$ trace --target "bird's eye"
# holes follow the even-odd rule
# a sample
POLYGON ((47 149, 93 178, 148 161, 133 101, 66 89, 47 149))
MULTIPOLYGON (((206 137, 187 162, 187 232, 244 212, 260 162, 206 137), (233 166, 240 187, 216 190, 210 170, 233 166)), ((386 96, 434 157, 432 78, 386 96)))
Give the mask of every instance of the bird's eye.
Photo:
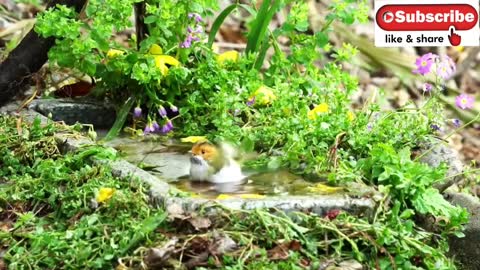
POLYGON ((207 152, 205 150, 201 150, 201 154, 205 154, 207 152))

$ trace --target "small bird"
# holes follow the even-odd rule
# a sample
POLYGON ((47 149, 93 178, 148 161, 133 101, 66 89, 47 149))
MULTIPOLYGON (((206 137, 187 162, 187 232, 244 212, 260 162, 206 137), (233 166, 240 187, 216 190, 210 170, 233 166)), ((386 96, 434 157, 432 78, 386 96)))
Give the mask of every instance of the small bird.
POLYGON ((199 142, 192 147, 191 153, 192 155, 190 159, 190 179, 193 181, 205 181, 215 183, 240 182, 247 177, 242 172, 240 164, 235 159, 239 155, 233 146, 227 143, 220 143, 218 146, 208 142, 199 142))

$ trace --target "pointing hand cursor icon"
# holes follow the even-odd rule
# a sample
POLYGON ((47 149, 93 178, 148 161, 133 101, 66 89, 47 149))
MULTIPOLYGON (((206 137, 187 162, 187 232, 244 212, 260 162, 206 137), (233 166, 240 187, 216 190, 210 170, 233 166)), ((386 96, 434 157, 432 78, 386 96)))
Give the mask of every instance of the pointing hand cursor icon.
POLYGON ((450 35, 448 36, 450 44, 453 46, 458 46, 461 42, 461 36, 455 33, 455 28, 454 26, 450 26, 449 31, 450 29, 450 35))

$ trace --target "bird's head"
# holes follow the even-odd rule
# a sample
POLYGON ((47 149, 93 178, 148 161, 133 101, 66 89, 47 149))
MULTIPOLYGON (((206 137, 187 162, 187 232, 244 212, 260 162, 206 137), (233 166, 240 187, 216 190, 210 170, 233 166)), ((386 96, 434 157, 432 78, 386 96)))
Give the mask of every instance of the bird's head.
POLYGON ((191 157, 191 161, 193 164, 197 164, 210 163, 218 159, 220 154, 218 148, 214 145, 208 142, 200 142, 202 143, 198 143, 193 146, 191 152, 192 156, 191 157))

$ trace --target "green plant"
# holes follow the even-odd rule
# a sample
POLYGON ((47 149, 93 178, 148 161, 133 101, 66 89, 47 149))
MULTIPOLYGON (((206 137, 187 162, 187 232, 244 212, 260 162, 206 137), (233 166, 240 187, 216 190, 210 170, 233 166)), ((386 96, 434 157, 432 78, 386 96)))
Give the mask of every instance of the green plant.
POLYGON ((50 123, 42 127, 38 118, 29 126, 11 117, 0 116, 0 129, 2 130, 0 152, 3 156, 0 160, 2 181, 0 185, 0 222, 5 225, 0 232, 0 240, 7 249, 3 257, 10 269, 66 269, 86 268, 93 269, 110 268, 116 257, 125 256, 131 249, 152 236, 152 232, 165 218, 165 214, 161 211, 154 213, 148 201, 145 189, 136 179, 125 181, 113 177, 107 167, 94 166, 88 158, 113 158, 110 150, 97 146, 86 148, 77 153, 61 156, 52 133, 65 128, 50 123), (114 190, 112 197, 108 200, 97 202, 99 192, 106 187, 114 190))
MULTIPOLYGON (((212 141, 226 140, 239 142, 246 150, 258 150, 260 157, 246 165, 271 169, 284 167, 315 179, 327 178, 331 182, 361 181, 376 186, 385 196, 372 220, 358 220, 346 215, 339 218, 340 228, 319 221, 317 217, 302 217, 306 230, 287 219, 278 219, 267 213, 256 213, 256 220, 236 220, 230 225, 237 231, 253 227, 261 233, 251 240, 270 248, 279 235, 285 240, 298 239, 307 246, 308 256, 313 257, 333 247, 337 257, 350 257, 369 262, 371 267, 386 269, 397 267, 404 269, 454 269, 453 263, 444 256, 448 248, 447 242, 419 228, 415 218, 422 215, 432 216, 441 222, 434 227, 440 235, 455 234, 461 236, 462 226, 467 220, 466 210, 449 205, 432 185, 444 180, 445 169, 433 169, 412 159, 410 150, 436 132, 443 108, 439 104, 440 73, 435 79, 437 89, 423 106, 416 108, 411 104, 393 111, 381 112, 373 97, 361 109, 352 110, 349 100, 358 87, 357 80, 342 69, 342 64, 352 59, 358 50, 349 43, 333 48, 327 35, 334 29, 334 21, 350 24, 367 20, 367 1, 333 1, 320 32, 310 33, 307 2, 301 1, 263 1, 257 10, 254 6, 237 4, 229 6, 217 16, 207 41, 203 32, 204 20, 217 6, 216 1, 175 1, 153 0, 147 2, 145 22, 150 34, 134 49, 136 37, 132 37, 127 48, 113 41, 112 30, 124 30, 129 24, 128 17, 135 1, 110 0, 106 8, 100 0, 89 1, 83 20, 71 10, 60 6, 55 10, 48 10, 39 18, 36 30, 43 35, 59 37, 48 57, 59 65, 77 69, 99 79, 99 93, 120 106, 118 119, 109 137, 119 132, 133 108, 133 129, 145 128, 143 134, 161 133, 179 136, 205 135, 212 141), (219 55, 212 49, 213 39, 227 15, 239 9, 248 11, 252 18, 248 25, 246 53, 228 52, 219 55), (267 27, 275 14, 288 7, 290 11, 285 23, 272 31, 267 27), (324 233, 340 238, 332 243, 319 243, 318 235, 324 233), (273 48, 273 54, 267 57, 268 48, 273 48), (289 42, 280 44, 281 37, 289 42)), ((69 168, 73 164, 44 160, 35 167, 48 172, 55 162, 63 168, 69 168)), ((423 75, 431 59, 422 57, 415 70, 423 75)), ((439 65, 447 61, 448 68, 453 69, 448 59, 436 58, 439 65)), ((61 214, 66 215, 77 209, 66 207, 61 214)), ((44 194, 56 194, 50 190, 33 198, 40 200, 44 194)), ((52 201, 57 204, 61 198, 52 195, 52 201)), ((246 258, 232 268, 247 264, 246 258)), ((148 210, 141 211, 146 219, 148 210)))

